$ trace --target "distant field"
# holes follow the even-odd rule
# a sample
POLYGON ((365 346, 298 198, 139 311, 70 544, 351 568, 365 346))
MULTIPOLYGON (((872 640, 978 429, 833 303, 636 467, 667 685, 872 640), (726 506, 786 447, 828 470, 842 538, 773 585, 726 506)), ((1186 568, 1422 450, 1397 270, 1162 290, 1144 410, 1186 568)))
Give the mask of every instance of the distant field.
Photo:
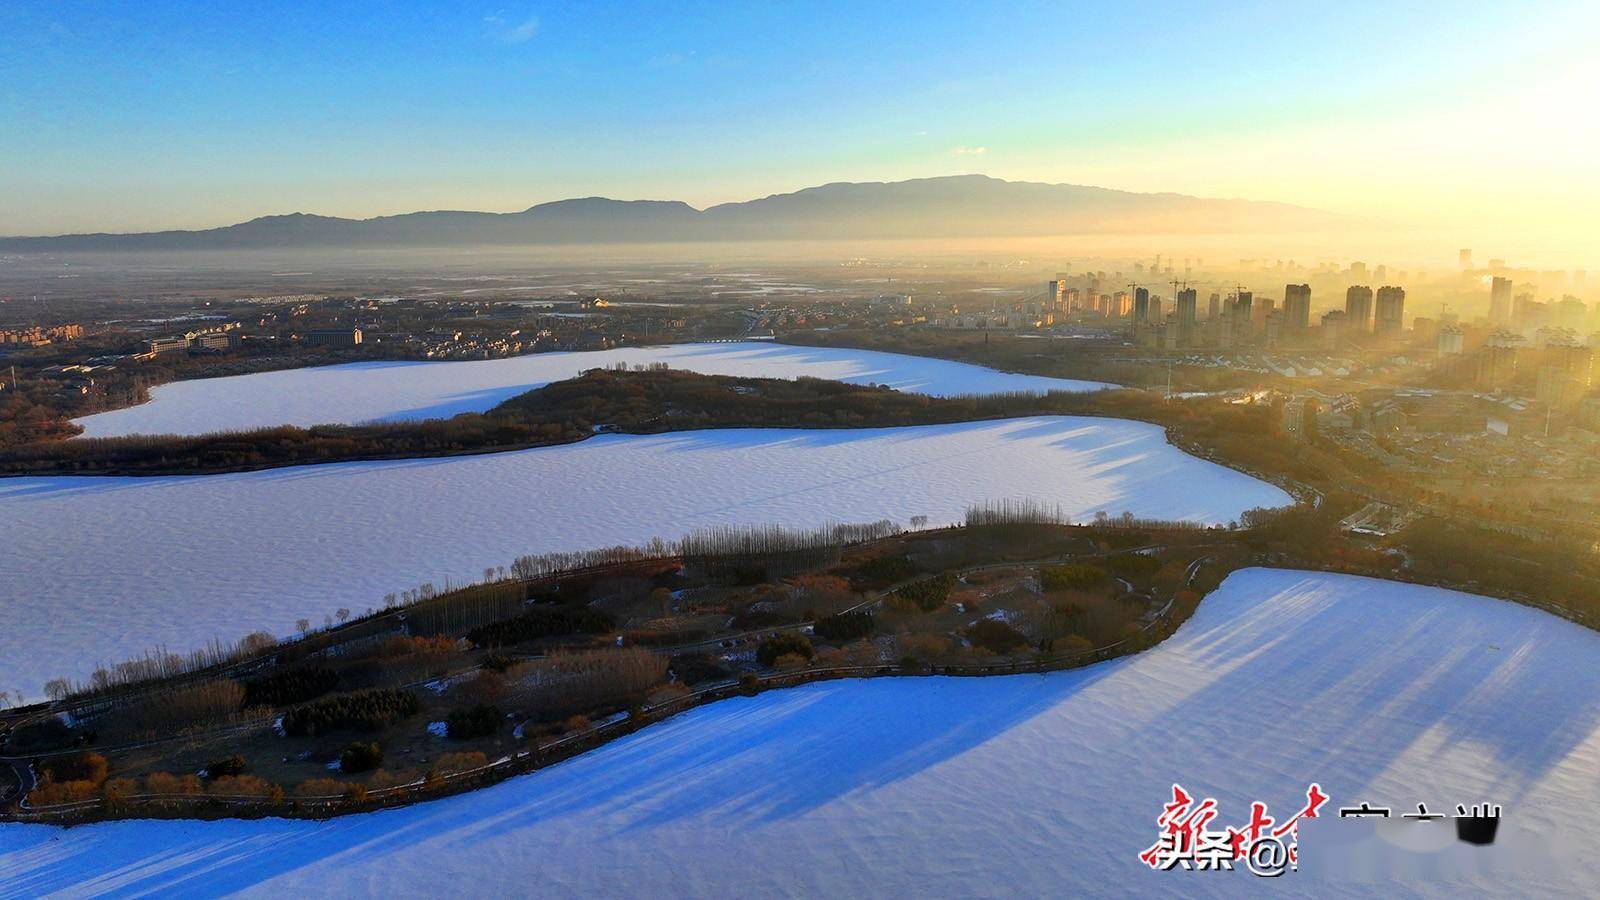
POLYGON ((623 363, 631 366, 658 363, 705 374, 783 378, 807 376, 857 383, 887 384, 899 390, 938 395, 1094 390, 1106 384, 1008 373, 962 363, 882 352, 745 342, 686 344, 575 353, 546 353, 495 360, 459 362, 378 362, 278 371, 214 379, 181 381, 152 389, 152 400, 140 406, 93 415, 77 420, 89 438, 136 434, 194 434, 286 424, 299 425, 415 420, 486 410, 509 398, 546 383, 576 376, 584 370, 623 363))
POLYGON ((1593 894, 1590 851, 1600 832, 1591 811, 1600 799, 1600 699, 1582 687, 1600 682, 1600 635, 1528 607, 1434 588, 1321 573, 1249 569, 1232 574, 1167 642, 1134 656, 1063 673, 984 678, 923 677, 831 682, 724 701, 639 732, 568 763, 470 794, 332 821, 117 822, 76 828, 0 825, 0 894, 246 894, 638 896, 1171 896, 1175 885, 1193 896, 1394 896, 1576 896, 1593 894), (1331 798, 1319 819, 1300 826, 1300 870, 1263 880, 1246 872, 1150 872, 1136 856, 1157 839, 1156 820, 1174 782, 1220 805, 1217 827, 1243 826, 1256 799, 1274 816, 1293 816, 1313 781, 1331 798), (1406 811, 1495 802, 1505 807, 1495 847, 1481 848, 1455 842, 1451 824, 1393 821, 1387 837, 1337 811, 1364 802, 1406 811))

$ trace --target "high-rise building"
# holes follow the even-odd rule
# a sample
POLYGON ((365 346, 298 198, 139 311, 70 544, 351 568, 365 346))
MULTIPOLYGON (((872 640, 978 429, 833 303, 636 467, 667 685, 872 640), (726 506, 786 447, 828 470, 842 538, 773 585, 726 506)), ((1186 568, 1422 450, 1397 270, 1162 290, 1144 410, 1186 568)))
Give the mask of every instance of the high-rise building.
POLYGON ((1339 345, 1343 337, 1343 327, 1347 317, 1344 311, 1332 310, 1321 316, 1321 327, 1320 332, 1322 344, 1325 348, 1332 349, 1339 345))
POLYGON ((1066 279, 1058 276, 1058 278, 1047 282, 1046 295, 1047 300, 1052 309, 1065 310, 1067 287, 1066 279))
POLYGON ((1556 304, 1554 312, 1555 324, 1560 327, 1580 332, 1586 328, 1588 316, 1588 309, 1585 303, 1579 298, 1570 295, 1566 295, 1556 304))
POLYGON ((1513 304, 1512 321, 1515 327, 1524 331, 1530 331, 1535 330, 1548 324, 1548 304, 1535 300, 1532 293, 1523 293, 1516 296, 1513 304))
POLYGON ((1198 343, 1196 339, 1198 331, 1198 292, 1192 288, 1185 288, 1178 291, 1175 298, 1175 311, 1173 327, 1176 331, 1178 340, 1181 345, 1190 346, 1198 343))
POLYGON ((1464 333, 1459 326, 1452 324, 1445 324, 1440 327, 1437 333, 1435 344, 1437 352, 1442 355, 1458 355, 1462 353, 1464 333))
POLYGON ((1186 334, 1194 326, 1197 320, 1197 291, 1193 288, 1185 288, 1177 292, 1176 299, 1176 309, 1179 323, 1182 329, 1186 334))
POLYGON ((1362 285, 1348 287, 1346 297, 1344 327, 1350 337, 1370 332, 1373 314, 1373 292, 1370 287, 1362 285))
POLYGON ((1405 292, 1403 288, 1392 286, 1384 286, 1378 289, 1376 297, 1375 333, 1380 337, 1397 338, 1404 329, 1404 308, 1405 292))
POLYGON ((1491 283, 1490 314, 1490 319, 1497 323, 1509 322, 1512 316, 1513 288, 1513 281, 1509 278, 1494 276, 1491 283))
POLYGON ((1209 295, 1208 310, 1207 320, 1216 320, 1220 314, 1220 293, 1214 292, 1209 295))
POLYGON ((1270 346, 1274 346, 1281 340, 1284 324, 1284 316, 1281 310, 1271 310, 1265 317, 1262 323, 1265 341, 1270 346))
POLYGON ((1133 298, 1133 317, 1136 324, 1144 323, 1151 320, 1150 309, 1150 294, 1148 289, 1136 286, 1133 298))
POLYGON ((1460 249, 1458 257, 1461 270, 1471 270, 1473 261, 1473 253, 1471 249, 1460 249))
POLYGON ((1573 340, 1556 345, 1552 345, 1543 353, 1543 363, 1538 372, 1536 386, 1536 401, 1558 409, 1566 409, 1576 406, 1588 391, 1591 385, 1592 360, 1593 350, 1573 340))
POLYGON ((1478 355, 1475 378, 1476 386, 1482 389, 1497 391, 1510 385, 1515 377, 1518 364, 1518 351, 1524 340, 1521 336, 1511 332, 1502 330, 1492 335, 1478 355))
POLYGON ((1302 331, 1309 327, 1311 289, 1309 284, 1288 284, 1285 289, 1284 309, 1286 326, 1293 331, 1302 331))

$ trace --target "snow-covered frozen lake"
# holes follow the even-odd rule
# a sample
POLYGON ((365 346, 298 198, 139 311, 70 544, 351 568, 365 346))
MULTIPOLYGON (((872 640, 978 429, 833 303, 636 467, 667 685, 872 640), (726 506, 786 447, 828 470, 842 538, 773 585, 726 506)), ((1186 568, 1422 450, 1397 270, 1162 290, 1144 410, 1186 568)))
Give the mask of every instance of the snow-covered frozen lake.
POLYGON ((448 896, 1054 897, 1285 894, 1300 896, 1593 896, 1591 849, 1600 837, 1600 696, 1600 635, 1536 610, 1472 595, 1339 575, 1258 569, 1234 573, 1169 641, 1143 654, 1071 672, 988 678, 909 678, 834 682, 734 699, 685 714, 559 766, 474 793, 397 810, 327 821, 131 822, 80 827, 0 825, 0 894, 448 896), (1281 817, 1294 814, 1313 780, 1332 798, 1319 819, 1300 827, 1301 869, 1269 881, 1245 872, 1150 872, 1138 863, 1174 781, 1221 804, 1218 825, 1243 825, 1253 799, 1281 817), (1450 824, 1401 824, 1382 838, 1336 809, 1365 802, 1408 810, 1494 801, 1505 808, 1495 847, 1475 848, 1454 841, 1450 824), (1528 858, 1514 874, 1496 870, 1514 847, 1528 858))
POLYGON ((590 369, 624 363, 630 366, 657 363, 704 374, 777 378, 816 377, 856 383, 886 384, 899 390, 937 395, 1094 390, 1107 384, 1007 373, 969 364, 883 352, 793 346, 762 342, 684 344, 587 352, 544 353, 497 360, 457 362, 377 362, 297 369, 221 378, 183 381, 156 387, 149 403, 77 419, 87 437, 109 437, 133 434, 194 434, 288 424, 303 425, 426 419, 488 409, 513 396, 554 381, 570 378, 590 369))
POLYGON ((381 596, 431 582, 477 580, 486 566, 509 565, 518 554, 642 543, 717 524, 773 524, 802 528, 926 515, 934 525, 959 521, 969 505, 995 499, 1031 497, 1060 505, 1065 513, 1087 519, 1097 511, 1225 523, 1251 507, 1286 505, 1291 498, 1271 485, 1182 453, 1154 425, 1103 418, 1042 417, 950 425, 854 430, 718 430, 647 436, 601 435, 576 444, 481 456, 335 464, 223 475, 172 477, 61 477, 0 479, 0 534, 6 535, 6 565, 0 567, 0 604, 8 613, 0 635, 0 684, 35 691, 48 677, 88 674, 97 662, 119 661, 160 643, 176 652, 261 629, 284 636, 302 616, 318 623, 341 606, 357 612, 382 605, 381 596))

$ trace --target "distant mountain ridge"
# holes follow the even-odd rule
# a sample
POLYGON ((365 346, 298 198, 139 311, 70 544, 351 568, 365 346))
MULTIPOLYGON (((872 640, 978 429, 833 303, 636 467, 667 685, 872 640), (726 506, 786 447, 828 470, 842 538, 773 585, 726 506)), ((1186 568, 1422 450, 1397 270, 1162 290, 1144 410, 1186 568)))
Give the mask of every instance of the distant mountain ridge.
POLYGON ((1334 214, 1280 203, 1227 199, 1209 199, 1169 193, 1136 193, 1089 186, 1004 181, 979 174, 893 182, 835 183, 699 210, 681 201, 617 200, 600 197, 575 198, 538 204, 520 212, 425 211, 363 220, 300 213, 265 216, 226 227, 127 234, 78 234, 42 237, 0 237, 0 251, 153 250, 379 247, 767 240, 851 240, 1010 237, 1143 231, 1199 233, 1312 229, 1338 220, 1334 214))

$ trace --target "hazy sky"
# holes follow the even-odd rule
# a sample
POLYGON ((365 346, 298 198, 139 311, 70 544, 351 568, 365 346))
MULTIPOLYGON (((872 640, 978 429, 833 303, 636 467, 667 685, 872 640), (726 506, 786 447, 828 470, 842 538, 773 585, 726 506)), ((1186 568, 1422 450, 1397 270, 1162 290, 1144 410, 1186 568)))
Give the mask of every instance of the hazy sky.
POLYGON ((1299 3, 928 3, 522 4, 84 3, 0 1, 0 234, 201 227, 294 210, 359 217, 428 208, 512 210, 550 199, 587 195, 683 199, 699 206, 840 180, 886 180, 974 171, 1009 178, 1276 200, 1485 233, 1587 240, 1600 202, 1599 3, 1342 2, 1311 10, 1299 3))

